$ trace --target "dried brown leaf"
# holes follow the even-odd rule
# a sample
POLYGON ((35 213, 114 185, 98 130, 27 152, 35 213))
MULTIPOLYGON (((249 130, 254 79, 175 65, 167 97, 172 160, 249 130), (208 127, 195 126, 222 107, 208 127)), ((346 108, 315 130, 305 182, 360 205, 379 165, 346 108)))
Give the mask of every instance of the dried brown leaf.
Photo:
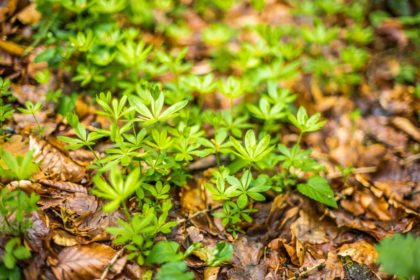
POLYGON ((81 182, 86 176, 86 172, 85 168, 77 164, 65 155, 59 150, 51 145, 47 141, 31 136, 29 145, 31 150, 34 150, 34 157, 35 161, 39 163, 41 171, 46 175, 46 177, 52 180, 68 181, 76 183, 81 182))
POLYGON ((36 8, 36 6, 34 2, 19 12, 16 16, 19 21, 26 25, 31 25, 36 23, 41 19, 41 15, 36 8))
POLYGON ((327 243, 338 234, 334 226, 322 220, 318 219, 312 215, 302 210, 300 213, 300 217, 289 227, 294 237, 295 236, 297 240, 304 243, 319 244, 327 243))
POLYGON ((354 261, 365 264, 369 266, 376 264, 377 254, 374 245, 364 240, 360 240, 355 242, 341 246, 339 250, 338 255, 342 257, 349 256, 354 261))
POLYGON ((392 122, 395 126, 403 131, 409 135, 414 139, 417 141, 420 141, 420 129, 414 125, 412 125, 414 124, 407 119, 402 117, 396 117, 392 119, 392 122))
POLYGON ((0 49, 1 49, 12 55, 19 56, 21 56, 23 53, 25 49, 25 48, 20 45, 13 42, 9 41, 0 40, 0 49))
MULTIPOLYGON (((89 280, 100 277, 107 266, 117 252, 109 246, 97 243, 93 243, 88 245, 67 247, 62 250, 58 255, 58 263, 52 266, 52 271, 58 280, 71 280, 75 279, 82 280, 89 280)), ((121 271, 126 263, 118 261, 113 266, 113 271, 121 271)))
POLYGON ((63 230, 58 229, 53 232, 52 239, 53 240, 55 244, 66 247, 77 245, 79 244, 79 243, 76 237, 63 230))
POLYGON ((44 185, 55 188, 62 191, 74 193, 82 193, 86 194, 88 193, 86 188, 82 185, 70 182, 54 181, 52 180, 42 179, 38 181, 38 182, 44 185))

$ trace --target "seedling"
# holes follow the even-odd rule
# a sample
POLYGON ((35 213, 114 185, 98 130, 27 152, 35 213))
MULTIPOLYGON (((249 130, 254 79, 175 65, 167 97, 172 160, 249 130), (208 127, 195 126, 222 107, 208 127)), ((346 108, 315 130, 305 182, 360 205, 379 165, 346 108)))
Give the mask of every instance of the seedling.
POLYGON ((0 150, 0 158, 3 162, 0 161, 0 177, 5 177, 10 179, 14 179, 23 180, 28 179, 38 170, 38 166, 33 161, 33 151, 28 151, 25 155, 21 156, 19 155, 15 156, 7 151, 5 150, 0 150))
POLYGON ((41 109, 42 105, 41 101, 34 104, 34 103, 30 101, 26 101, 25 103, 25 107, 23 108, 18 108, 18 110, 25 114, 30 115, 32 115, 37 125, 35 132, 41 135, 42 134, 44 129, 41 126, 36 115, 41 109))

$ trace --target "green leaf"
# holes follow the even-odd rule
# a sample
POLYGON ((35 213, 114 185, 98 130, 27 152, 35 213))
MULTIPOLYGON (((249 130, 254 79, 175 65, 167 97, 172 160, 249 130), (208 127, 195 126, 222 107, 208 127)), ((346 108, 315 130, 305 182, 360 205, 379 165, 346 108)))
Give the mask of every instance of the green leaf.
POLYGON ((135 110, 143 116, 143 118, 150 119, 154 119, 154 117, 152 113, 142 101, 139 97, 133 96, 129 98, 129 102, 130 102, 133 107, 134 105, 135 110))
POLYGON ((409 279, 420 278, 420 268, 419 264, 420 256, 420 238, 410 234, 405 236, 398 233, 397 235, 383 239, 377 246, 376 248, 379 254, 378 261, 384 271, 390 274, 396 275, 399 277, 409 279))
POLYGON ((7 253, 2 256, 2 260, 4 264, 8 269, 12 269, 14 268, 16 263, 16 259, 14 258, 12 254, 8 253, 7 253))
POLYGON ((179 244, 173 241, 161 241, 156 244, 153 247, 150 253, 147 258, 147 263, 150 264, 160 264, 169 262, 174 261, 182 260, 184 255, 178 252, 179 248, 179 244))
POLYGON ((28 259, 31 255, 29 250, 24 246, 19 246, 13 251, 13 255, 14 255, 16 259, 21 260, 28 259))
POLYGON ((218 266, 222 264, 230 261, 233 255, 233 247, 231 244, 224 242, 220 242, 216 244, 216 247, 208 259, 207 264, 210 266, 218 266))
POLYGON ((159 118, 162 120, 164 120, 173 117, 173 115, 179 111, 187 105, 188 101, 186 100, 185 100, 174 104, 168 108, 161 114, 159 118))
POLYGON ((135 169, 124 179, 120 169, 115 168, 111 170, 109 178, 110 184, 103 180, 101 176, 98 174, 92 179, 96 187, 92 189, 92 193, 99 197, 106 199, 111 201, 104 205, 104 212, 110 212, 114 211, 139 188, 142 182, 140 178, 140 169, 135 169))
POLYGON ((194 279, 194 277, 192 273, 186 271, 187 267, 185 263, 183 262, 171 262, 163 265, 159 270, 156 277, 157 280, 190 280, 194 279))
POLYGON ((329 206, 336 208, 338 207, 336 202, 334 198, 334 193, 330 186, 325 178, 318 176, 314 176, 309 179, 307 183, 303 184, 299 184, 297 188, 299 192, 309 197, 310 198, 329 206))

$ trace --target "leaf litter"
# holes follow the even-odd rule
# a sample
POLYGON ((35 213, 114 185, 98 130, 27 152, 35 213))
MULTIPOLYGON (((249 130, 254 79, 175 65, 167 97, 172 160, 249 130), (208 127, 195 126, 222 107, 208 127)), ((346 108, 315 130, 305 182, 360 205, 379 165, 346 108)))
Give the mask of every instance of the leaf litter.
MULTIPOLYGON (((390 87, 388 81, 396 77, 392 57, 383 57, 388 69, 377 63, 370 65, 361 95, 356 98, 348 96, 326 96, 313 85, 300 88, 296 84, 296 90, 300 92, 298 103, 310 104, 308 108, 328 113, 326 127, 302 140, 314 149, 314 155, 327 167, 327 177, 332 178, 339 209, 330 209, 295 193, 286 193, 273 196, 269 201, 257 204, 259 212, 254 217, 254 222, 235 240, 224 232, 219 220, 211 216, 205 209, 217 206, 202 187, 208 179, 205 173, 216 164, 214 158, 193 162, 189 167, 196 175, 180 192, 176 210, 172 215, 185 220, 170 235, 186 248, 189 243, 199 242, 212 247, 219 240, 233 241, 234 256, 230 264, 220 267, 206 267, 199 254, 187 258, 188 265, 194 268, 198 279, 386 279, 377 264, 376 242, 394 233, 418 232, 420 209, 420 166, 418 152, 420 133, 417 120, 413 117, 420 105, 402 85, 390 87), (337 164, 368 171, 350 175, 343 180, 336 168, 337 164), (360 118, 353 118, 356 107, 362 112, 360 118)), ((63 123, 49 112, 39 112, 38 119, 46 129, 46 139, 28 135, 28 127, 34 126, 33 121, 16 113, 13 117, 15 134, 6 144, 2 139, 1 147, 14 154, 23 154, 29 150, 34 150, 34 159, 39 165, 39 171, 32 181, 13 181, 5 187, 40 194, 39 209, 31 218, 33 225, 25 239, 35 256, 26 263, 24 273, 25 279, 103 279, 104 271, 106 279, 138 279, 146 273, 141 267, 117 252, 121 249, 111 244, 111 237, 106 231, 107 227, 116 225, 116 219, 123 215, 118 211, 111 214, 101 212, 102 203, 89 190, 92 185, 92 174, 87 168, 94 155, 88 150, 67 151, 56 136, 68 133, 62 129, 63 123)), ((25 67, 35 67, 22 57, 26 46, 2 40, 0 45, 3 68, 0 73, 10 77, 20 77, 14 85, 13 94, 21 104, 28 100, 44 102, 46 88, 18 82, 25 79, 25 67)), ((239 5, 225 19, 235 27, 262 20, 275 24, 294 21, 287 5, 274 2, 259 15, 239 5)), ((12 26, 17 23, 4 22, 4 18, 13 15, 19 20, 18 32, 23 32, 23 28, 40 20, 33 3, 16 13, 14 0, 0 8, 0 23, 12 26)), ((377 30, 378 36, 389 36, 403 49, 408 43, 400 24, 387 20, 377 30)), ((100 118, 90 106, 78 99, 76 110, 83 122, 90 123, 100 118)), ((190 27, 199 31, 208 24, 192 12, 186 15, 190 27)), ((201 50, 193 36, 180 42, 191 47, 192 57, 199 57, 201 50)), ((219 102, 203 101, 216 108, 228 107, 229 102, 220 97, 219 102)), ((208 65, 196 63, 195 72, 208 72, 208 65)), ((290 131, 283 139, 296 137, 290 131)), ((151 35, 149 40, 160 40, 151 35)))

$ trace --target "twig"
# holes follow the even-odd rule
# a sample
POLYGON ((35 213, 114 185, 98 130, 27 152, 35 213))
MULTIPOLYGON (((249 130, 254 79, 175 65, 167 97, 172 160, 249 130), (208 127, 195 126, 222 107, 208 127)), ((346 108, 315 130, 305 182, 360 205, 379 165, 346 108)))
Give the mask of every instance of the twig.
POLYGON ((186 222, 202 214, 203 214, 217 210, 222 208, 222 206, 221 205, 214 208, 209 209, 205 209, 194 213, 186 218, 179 220, 178 221, 179 224, 185 223, 186 222))
POLYGON ((420 159, 420 153, 416 154, 409 156, 403 160, 403 163, 406 164, 413 162, 411 161, 415 161, 419 159, 420 159))
POLYGON ((115 264, 123 252, 125 248, 124 247, 118 251, 111 260, 103 272, 100 278, 100 280, 105 280, 109 272, 115 264))
MULTIPOLYGON (((355 168, 353 169, 351 174, 353 175, 356 174, 360 174, 373 173, 377 171, 377 167, 376 166, 373 166, 369 167, 365 167, 355 168)), ((338 178, 346 176, 341 173, 343 172, 334 172, 336 173, 329 174, 328 177, 329 179, 333 179, 338 178)))
POLYGON ((321 267, 325 266, 325 262, 321 262, 317 264, 312 267, 301 272, 297 275, 288 279, 289 280, 297 280, 301 277, 305 276, 306 275, 310 272, 321 267))

